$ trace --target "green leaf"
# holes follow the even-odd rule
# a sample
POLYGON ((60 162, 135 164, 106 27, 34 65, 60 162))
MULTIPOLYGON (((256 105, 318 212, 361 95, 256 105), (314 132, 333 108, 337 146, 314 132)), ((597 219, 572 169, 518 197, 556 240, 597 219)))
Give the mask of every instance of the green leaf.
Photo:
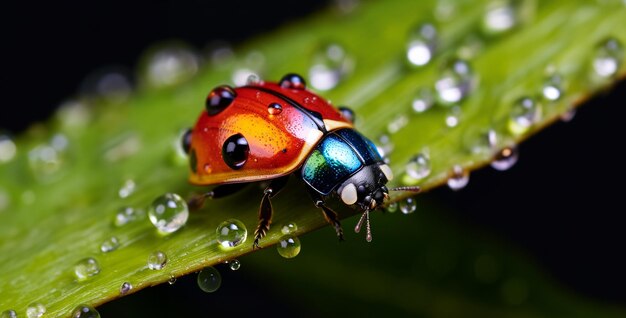
MULTIPOLYGON (((425 191, 444 183, 453 175, 455 165, 465 172, 488 164, 501 149, 513 146, 561 117, 591 95, 609 86, 616 78, 595 76, 592 62, 608 38, 625 43, 626 8, 621 1, 607 1, 601 4, 582 1, 512 1, 514 27, 502 33, 484 26, 485 11, 493 10, 493 1, 460 1, 453 4, 446 2, 397 0, 364 3, 348 14, 332 10, 239 47, 237 57, 206 65, 189 81, 185 72, 173 77, 174 84, 145 81, 130 99, 121 102, 101 97, 86 98, 64 108, 48 124, 36 126, 16 140, 17 156, 0 167, 0 300, 0 310, 13 309, 23 316, 29 304, 42 303, 50 317, 68 315, 77 304, 98 305, 121 296, 120 288, 125 281, 133 286, 129 293, 252 252, 251 239, 232 249, 222 249, 216 242, 216 226, 233 217, 243 222, 251 234, 257 223, 256 213, 263 192, 254 186, 230 198, 208 202, 204 209, 191 215, 184 229, 166 236, 160 235, 144 215, 153 199, 169 191, 183 196, 203 190, 188 186, 186 161, 177 152, 181 129, 193 125, 208 89, 228 81, 235 69, 251 68, 269 81, 289 72, 307 74, 322 48, 329 43, 338 44, 347 54, 338 85, 322 95, 339 105, 351 105, 358 115, 357 129, 373 139, 386 135, 388 155, 396 177, 392 186, 419 184, 425 191), (438 105, 420 115, 411 111, 411 103, 423 88, 432 89, 451 59, 458 55, 465 56, 472 71, 471 81, 473 88, 457 108, 438 105), (404 59, 410 33, 422 22, 433 22, 438 33, 437 49, 434 59, 424 67, 412 67, 404 59), (515 103, 524 97, 534 98, 541 110, 528 130, 510 124, 515 103), (432 172, 420 182, 405 177, 405 164, 418 152, 428 152, 432 172), (551 69, 562 79, 563 96, 555 102, 542 99, 541 90, 548 77, 551 69), (90 256, 99 263, 100 273, 79 282, 74 273, 74 265, 90 256), (138 220, 119 226, 114 225, 115 215, 126 206, 141 212, 138 220), (169 260, 162 270, 148 269, 147 260, 154 251, 163 251, 169 260), (105 254, 100 245, 114 236, 119 242, 119 248, 105 254), (497 137, 495 144, 486 148, 485 134, 492 129, 497 137), (452 114, 460 117, 457 127, 447 127, 444 120, 452 114), (119 190, 130 181, 136 185, 133 193, 120 195, 119 190), (248 65, 259 53, 264 63, 248 65)), ((281 227, 291 222, 297 224, 296 236, 327 226, 320 212, 306 200, 304 186, 293 177, 287 189, 274 199, 274 225, 260 246, 274 245, 282 236, 281 227)), ((396 272, 387 277, 411 286, 420 286, 428 301, 413 303, 410 312, 436 314, 444 310, 427 305, 450 301, 456 304, 459 312, 473 310, 494 316, 504 311, 493 298, 467 300, 445 291, 448 284, 413 276, 404 283, 396 272)), ((396 222, 373 216, 375 235, 397 235, 408 230, 396 222), (384 228, 403 228, 397 233, 384 228)), ((418 223, 446 234, 445 244, 456 245, 453 227, 433 217, 418 223)), ((570 313, 591 311, 585 304, 564 298, 545 281, 538 288, 573 307, 570 313)), ((530 302, 527 315, 540 312, 550 314, 558 305, 530 302)), ((508 300, 515 302, 527 279, 512 280, 508 300)), ((528 267, 512 265, 512 279, 517 275, 540 280, 528 267)), ((417 235, 403 239, 427 250, 425 242, 439 237, 417 235)), ((373 298, 384 299, 382 292, 370 294, 363 292, 354 296, 365 303, 373 298)), ((365 270, 353 274, 379 280, 388 278, 365 270)), ((623 53, 617 50, 618 74, 624 74, 623 53)), ((344 218, 357 212, 332 204, 344 218)), ((279 266, 276 258, 254 263, 260 266, 279 266)), ((367 285, 356 285, 344 292, 363 291, 367 285)), ((493 252, 497 260, 507 252, 496 247, 493 252)), ((341 293, 341 286, 334 286, 330 293, 341 293)), ((351 234, 351 244, 363 243, 351 234)), ((347 261, 343 266, 357 267, 347 261)))

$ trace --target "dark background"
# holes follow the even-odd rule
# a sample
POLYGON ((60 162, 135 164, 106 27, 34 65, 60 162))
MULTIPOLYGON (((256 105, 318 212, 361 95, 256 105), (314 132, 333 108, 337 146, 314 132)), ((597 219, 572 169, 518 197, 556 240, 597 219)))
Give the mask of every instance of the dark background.
MULTIPOLYGON (((604 301, 626 303, 626 262, 623 258, 626 239, 622 181, 626 181, 623 158, 616 153, 624 146, 619 128, 625 125, 626 84, 621 83, 611 91, 595 98, 580 110, 573 122, 556 124, 522 145, 520 160, 515 167, 504 173, 485 168, 473 174, 469 186, 460 193, 441 188, 430 195, 452 206, 457 219, 510 242, 530 254, 532 259, 563 284, 578 292, 604 301)), ((117 65, 132 71, 142 51, 152 44, 165 39, 181 39, 200 49, 213 40, 225 40, 234 44, 260 33, 266 32, 323 8, 329 2, 299 1, 296 7, 292 1, 273 1, 266 13, 260 14, 269 4, 265 2, 230 1, 206 3, 186 0, 124 3, 113 1, 33 4, 24 2, 4 4, 0 14, 2 106, 0 129, 18 133, 34 121, 45 120, 61 102, 76 93, 82 80, 91 72, 104 66, 117 65)), ((159 293, 159 289, 148 289, 144 293, 159 293)), ((115 302, 122 305, 133 297, 115 302)), ((251 293, 261 292, 252 288, 251 293)))

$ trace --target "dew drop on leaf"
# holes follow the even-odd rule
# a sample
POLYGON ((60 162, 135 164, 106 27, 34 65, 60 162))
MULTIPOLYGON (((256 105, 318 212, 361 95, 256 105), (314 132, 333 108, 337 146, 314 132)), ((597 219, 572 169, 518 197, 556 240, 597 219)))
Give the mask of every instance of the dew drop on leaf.
POLYGON ((301 246, 300 241, 298 237, 292 236, 285 236, 279 240, 277 246, 277 250, 280 255, 285 258, 293 258, 297 256, 301 250, 301 246))
POLYGON ((197 284, 201 290, 207 293, 211 293, 217 291, 221 285, 222 280, 221 275, 218 270, 213 267, 206 267, 200 271, 197 277, 197 284))
POLYGON ((244 224, 240 221, 236 219, 230 219, 221 223, 216 229, 217 241, 221 247, 226 248, 231 248, 237 246, 241 244, 246 240, 247 236, 247 230, 244 224))
POLYGON ((100 315, 98 311, 93 307, 88 305, 83 304, 78 306, 73 310, 71 314, 71 318, 100 318, 100 315))
POLYGON ((153 201, 148 212, 149 218, 153 225, 157 228, 160 233, 165 234, 173 233, 186 224, 189 215, 189 211, 186 202, 179 195, 172 193, 167 193, 160 196, 153 201))

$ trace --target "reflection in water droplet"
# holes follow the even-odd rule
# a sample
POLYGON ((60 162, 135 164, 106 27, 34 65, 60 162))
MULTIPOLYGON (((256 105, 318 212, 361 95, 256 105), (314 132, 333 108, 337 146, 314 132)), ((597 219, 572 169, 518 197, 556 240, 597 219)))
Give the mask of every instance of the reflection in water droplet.
POLYGON ((390 134, 394 134, 400 130, 408 124, 409 120, 408 116, 404 114, 399 114, 388 123, 387 128, 387 129, 390 134))
POLYGON ((550 101, 554 101, 559 100, 562 96, 563 91, 561 77, 556 74, 551 75, 544 83, 542 89, 542 94, 545 99, 550 101))
POLYGON ((147 265, 148 263, 148 268, 152 270, 160 270, 166 266, 167 262, 168 261, 167 256, 164 252, 160 251, 155 251, 149 255, 147 265))
POLYGON ((168 234, 176 231, 186 224, 189 214, 188 208, 185 200, 175 193, 166 193, 155 199, 151 205, 148 212, 149 218, 153 225, 163 234, 168 234))
POLYGON ((114 221, 114 225, 119 227, 124 225, 130 222, 133 222, 145 218, 145 213, 143 210, 130 207, 123 207, 118 210, 115 216, 114 221))
POLYGON ((395 213, 398 209, 398 203, 396 202, 390 202, 386 207, 386 211, 390 213, 395 213))
POLYGON ((90 257, 82 260, 77 263, 74 267, 74 273, 78 281, 83 281, 87 279, 100 273, 100 267, 96 259, 90 257))
POLYGON ((458 106, 453 106, 447 111, 445 119, 446 126, 452 128, 458 126, 461 120, 462 112, 460 107, 458 106))
POLYGON ((314 55, 312 65, 309 70, 309 77, 311 86, 314 88, 322 91, 329 90, 337 86, 344 77, 352 71, 354 63, 352 59, 348 55, 345 50, 341 45, 334 43, 321 47, 314 55))
POLYGON ((122 186, 118 191, 118 194, 121 199, 126 198, 131 195, 135 191, 136 187, 135 181, 131 179, 127 179, 122 186))
POLYGON ((515 135, 520 135, 525 133, 536 123, 541 119, 541 106, 533 98, 527 97, 523 97, 515 102, 511 111, 508 123, 508 128, 511 133, 515 135))
POLYGON ((5 310, 0 314, 0 318, 16 318, 18 317, 16 312, 13 310, 5 310))
POLYGON ((228 260, 229 268, 234 271, 235 271, 240 269, 241 265, 240 261, 236 259, 234 259, 229 261, 228 260))
POLYGON ((617 38, 609 38, 601 42, 597 47, 592 63, 595 74, 601 78, 608 78, 615 75, 619 69, 624 58, 624 53, 622 45, 617 38))
POLYGON ((230 219, 221 223, 216 229, 217 241, 221 247, 226 248, 231 248, 237 246, 241 244, 246 241, 247 235, 247 230, 244 224, 240 221, 236 219, 230 219))
POLYGON ((419 90, 417 95, 412 102, 412 108, 416 113, 420 113, 424 112, 432 107, 434 103, 434 98, 432 90, 428 88, 423 88, 419 90))
POLYGON ((301 250, 301 246, 300 241, 298 237, 292 236, 285 236, 279 240, 277 246, 277 250, 280 255, 285 258, 293 258, 297 256, 301 250))
POLYGON ((196 74, 199 67, 199 60, 195 53, 183 45, 176 45, 168 47, 163 47, 154 51, 147 59, 147 65, 144 76, 149 85, 156 87, 160 87, 171 86, 186 81, 196 74))
POLYGON ((98 311, 93 307, 88 305, 83 304, 78 306, 73 310, 71 314, 71 318, 99 318, 101 317, 98 311))
POLYGON ((295 234, 297 230, 297 225, 293 221, 282 226, 281 231, 281 233, 285 235, 290 234, 295 234))
POLYGON ((124 282, 120 287, 120 294, 124 295, 131 291, 133 287, 131 283, 127 282, 124 282))
POLYGON ((100 246, 100 248, 101 252, 106 253, 116 250, 120 245, 119 240, 114 235, 103 242, 100 246))
POLYGON ((414 179, 419 180, 423 179, 430 175, 431 171, 431 165, 430 160, 427 154, 423 153, 418 153, 410 159, 405 168, 406 172, 410 177, 414 179))
POLYGON ((435 89, 437 93, 437 101, 443 106, 450 106, 463 100, 470 92, 473 88, 473 75, 469 64, 465 60, 457 59, 445 64, 440 77, 435 83, 435 89))
POLYGON ((510 169, 517 162, 519 157, 519 153, 516 147, 506 147, 498 154, 496 156, 494 160, 491 164, 491 167, 499 171, 504 171, 510 169))
POLYGON ((469 180, 469 171, 465 170, 462 166, 458 165, 454 165, 452 172, 452 176, 447 180, 447 184, 449 188, 456 191, 462 189, 468 184, 469 180))
POLYGON ((15 144, 8 135, 0 133, 0 164, 6 163, 10 161, 14 158, 17 151, 17 148, 15 144))
POLYGON ((416 201, 413 197, 409 197, 399 202, 399 206, 400 210, 403 214, 410 214, 416 211, 417 205, 416 201))
POLYGON ((410 35, 408 43, 406 56, 410 64, 416 66, 422 66, 428 64, 433 58, 437 45, 437 30, 431 23, 424 23, 416 28, 410 35))
POLYGON ((207 267, 199 272, 197 279, 197 283, 200 289, 205 292, 210 293, 214 292, 220 288, 221 284, 221 274, 213 267, 207 267))
POLYGON ((26 317, 29 318, 38 318, 43 316, 47 309, 46 308, 43 304, 39 303, 33 303, 29 305, 28 306, 26 310, 26 317))
POLYGON ((518 23, 517 8, 511 1, 505 0, 503 1, 493 1, 488 7, 483 17, 482 26, 484 32, 488 34, 499 34, 507 31, 513 28, 518 23))

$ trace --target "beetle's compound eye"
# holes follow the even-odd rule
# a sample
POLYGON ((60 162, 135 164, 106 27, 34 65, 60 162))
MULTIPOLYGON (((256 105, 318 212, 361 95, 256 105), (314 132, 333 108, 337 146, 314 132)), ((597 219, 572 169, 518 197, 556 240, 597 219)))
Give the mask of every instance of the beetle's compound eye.
POLYGON ((192 130, 191 129, 187 129, 182 136, 181 143, 181 145, 183 149, 186 154, 189 154, 191 145, 192 130))
POLYGON ((337 108, 341 114, 344 118, 352 123, 354 123, 356 116, 354 112, 349 108, 345 106, 341 106, 337 108))
POLYGON ((210 116, 215 115, 222 111, 231 104, 237 95, 235 91, 229 86, 224 85, 215 88, 211 91, 207 97, 205 105, 207 112, 210 116))
POLYGON ((298 89, 301 90, 306 88, 306 83, 304 79, 299 75, 294 73, 290 73, 286 75, 280 80, 280 86, 284 88, 294 89, 298 89))
POLYGON ((243 167, 246 162, 248 158, 249 152, 249 145, 247 141, 243 135, 238 133, 227 138, 224 143, 222 149, 222 155, 223 159, 228 166, 233 170, 237 170, 243 167))
POLYGON ((351 205, 357 202, 357 198, 358 198, 356 186, 354 184, 350 183, 344 187, 343 188, 340 195, 343 202, 347 205, 351 205))

